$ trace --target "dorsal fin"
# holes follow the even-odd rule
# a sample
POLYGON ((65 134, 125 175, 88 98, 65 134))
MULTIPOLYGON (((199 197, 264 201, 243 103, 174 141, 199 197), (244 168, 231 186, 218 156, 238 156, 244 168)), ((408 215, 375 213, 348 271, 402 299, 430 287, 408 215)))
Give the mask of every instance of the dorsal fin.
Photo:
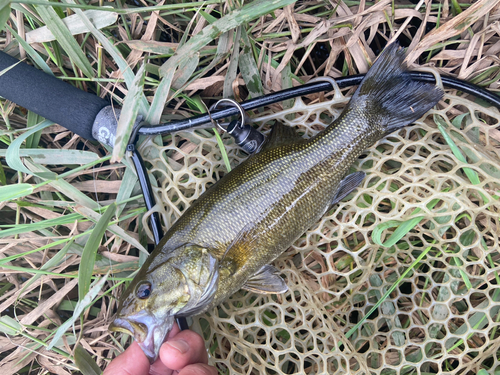
POLYGON ((264 150, 287 144, 289 144, 302 139, 302 137, 298 134, 294 128, 285 125, 280 122, 276 122, 271 131, 265 143, 261 149, 264 150))

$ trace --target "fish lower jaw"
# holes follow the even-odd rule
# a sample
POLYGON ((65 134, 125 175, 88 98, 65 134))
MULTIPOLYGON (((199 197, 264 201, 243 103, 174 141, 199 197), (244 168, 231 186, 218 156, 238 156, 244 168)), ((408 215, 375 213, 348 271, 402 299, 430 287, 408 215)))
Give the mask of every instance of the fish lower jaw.
POLYGON ((151 364, 158 358, 161 345, 163 344, 174 323, 174 318, 170 316, 164 319, 158 319, 152 315, 141 314, 138 316, 124 318, 118 317, 110 324, 109 329, 111 331, 126 333, 134 337, 134 341, 136 341, 148 359, 151 364))
POLYGON ((134 330, 131 324, 124 319, 117 318, 109 327, 109 330, 113 332, 119 332, 127 334, 133 337, 148 359, 151 364, 157 359, 159 351, 155 352, 155 346, 154 333, 155 329, 148 329, 147 333, 141 332, 134 330))
POLYGON ((148 325, 148 328, 146 336, 142 341, 136 340, 151 364, 155 362, 158 357, 161 346, 165 341, 173 326, 175 320, 173 316, 168 316, 167 318, 161 321, 156 321, 152 324, 148 325))
POLYGON ((155 362, 159 355, 159 346, 157 352, 155 349, 154 335, 148 333, 148 335, 145 340, 141 342, 137 340, 136 341, 148 359, 151 365, 155 362))

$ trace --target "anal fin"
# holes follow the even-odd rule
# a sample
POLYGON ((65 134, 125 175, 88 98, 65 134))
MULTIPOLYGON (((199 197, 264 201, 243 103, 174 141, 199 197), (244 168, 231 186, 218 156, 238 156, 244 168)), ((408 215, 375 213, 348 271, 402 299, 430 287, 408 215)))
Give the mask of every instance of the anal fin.
POLYGON ((330 210, 332 207, 334 205, 340 201, 348 195, 355 189, 358 187, 365 177, 367 175, 363 172, 355 172, 345 177, 340 183, 338 189, 334 198, 328 210, 330 210))
POLYGON ((261 294, 277 294, 284 293, 288 291, 288 287, 283 279, 278 275, 279 271, 274 267, 270 265, 265 265, 253 276, 242 286, 242 289, 261 294))

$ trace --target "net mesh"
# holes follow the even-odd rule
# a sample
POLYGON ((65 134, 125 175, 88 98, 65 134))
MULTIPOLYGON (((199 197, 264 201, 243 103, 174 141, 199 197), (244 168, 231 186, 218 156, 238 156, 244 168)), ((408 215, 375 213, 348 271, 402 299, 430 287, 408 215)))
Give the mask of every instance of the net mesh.
MULTIPOLYGON (((379 141, 360 158, 352 168, 366 172, 367 177, 359 188, 330 211, 274 263, 286 279, 290 291, 282 295, 261 295, 240 291, 214 310, 193 319, 192 327, 204 336, 213 363, 222 373, 241 374, 348 373, 396 374, 465 373, 482 368, 500 371, 500 362, 496 354, 499 346, 500 295, 499 280, 500 145, 499 112, 494 108, 484 107, 465 98, 447 93, 439 105, 416 123, 379 141), (461 151, 466 162, 459 161, 436 125, 436 116, 440 116, 442 127, 461 151), (388 296, 360 326, 345 336, 388 292, 388 296), (378 246, 373 238, 377 231, 384 242, 396 238, 392 246, 378 246), (411 266, 425 252, 423 258, 411 266)), ((166 227, 170 226, 195 199, 227 172, 213 131, 198 131, 145 140, 140 149, 159 184, 153 189, 159 204, 153 209, 161 214, 166 227)), ((291 108, 275 113, 261 112, 252 119, 265 131, 277 120, 295 128, 307 138, 318 132, 339 115, 348 98, 338 93, 333 99, 317 98, 297 99, 291 108)), ((223 138, 231 166, 241 163, 248 156, 227 136, 223 138)))

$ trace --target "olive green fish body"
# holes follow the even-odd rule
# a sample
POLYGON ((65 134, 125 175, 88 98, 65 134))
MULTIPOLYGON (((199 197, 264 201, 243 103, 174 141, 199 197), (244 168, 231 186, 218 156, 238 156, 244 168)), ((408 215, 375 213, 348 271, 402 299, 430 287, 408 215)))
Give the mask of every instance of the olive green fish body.
POLYGON ((197 314, 217 305, 243 286, 258 292, 277 292, 287 290, 284 282, 266 265, 277 257, 318 220, 333 203, 350 191, 360 182, 359 175, 354 179, 344 178, 353 162, 370 146, 385 135, 418 119, 440 99, 443 93, 432 86, 411 81, 403 66, 404 53, 393 46, 387 48, 368 73, 341 116, 324 131, 311 139, 305 140, 294 134, 293 130, 277 124, 263 149, 241 164, 205 192, 182 216, 172 227, 145 263, 121 299, 118 316, 112 328, 133 333, 150 359, 156 358, 161 343, 173 323, 173 316, 197 314), (250 286, 254 278, 259 281, 250 286))
POLYGON ((355 114, 348 113, 330 126, 329 130, 309 140, 295 138, 291 143, 267 148, 240 165, 208 191, 178 220, 158 247, 158 253, 151 256, 151 268, 162 262, 162 256, 185 244, 195 244, 207 249, 220 263, 220 279, 214 300, 206 309, 216 305, 239 289, 249 277, 278 256, 319 219, 331 204, 340 182, 354 160, 370 145, 384 134, 355 114))

